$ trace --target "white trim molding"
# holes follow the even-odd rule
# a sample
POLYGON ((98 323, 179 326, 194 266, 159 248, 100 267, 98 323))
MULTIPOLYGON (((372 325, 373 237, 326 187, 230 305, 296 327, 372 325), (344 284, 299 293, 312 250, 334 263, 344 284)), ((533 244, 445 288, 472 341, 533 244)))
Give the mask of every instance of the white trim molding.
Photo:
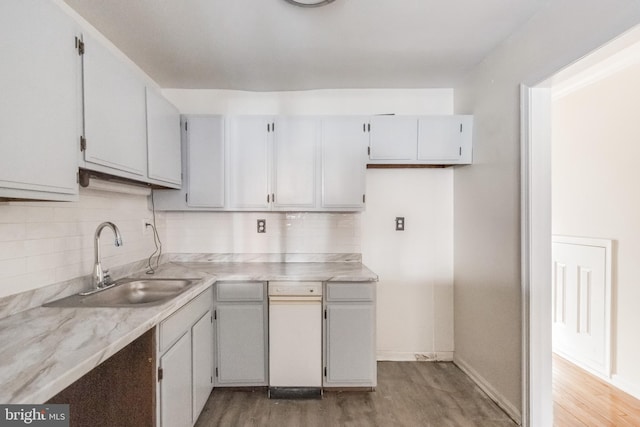
POLYGON ((528 427, 553 426, 552 384, 551 295, 551 119, 551 90, 547 88, 534 88, 521 85, 521 260, 522 330, 522 425, 528 427))

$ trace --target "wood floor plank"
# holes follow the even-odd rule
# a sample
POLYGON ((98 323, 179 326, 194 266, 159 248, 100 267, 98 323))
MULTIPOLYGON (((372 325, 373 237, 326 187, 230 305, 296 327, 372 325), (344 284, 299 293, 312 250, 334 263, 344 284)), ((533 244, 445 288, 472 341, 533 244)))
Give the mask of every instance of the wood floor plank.
POLYGON ((512 427, 517 425, 460 370, 453 363, 439 362, 378 362, 378 386, 375 392, 359 392, 337 391, 325 392, 323 399, 301 400, 268 399, 265 391, 235 391, 218 388, 213 391, 195 427, 232 426, 301 426, 318 427, 333 426, 356 427, 386 426, 427 427, 512 427))
POLYGON ((635 427, 640 426, 640 401, 576 366, 554 353, 553 358, 553 388, 554 410, 554 426, 559 427, 587 426, 602 427, 608 426, 619 427, 635 427))

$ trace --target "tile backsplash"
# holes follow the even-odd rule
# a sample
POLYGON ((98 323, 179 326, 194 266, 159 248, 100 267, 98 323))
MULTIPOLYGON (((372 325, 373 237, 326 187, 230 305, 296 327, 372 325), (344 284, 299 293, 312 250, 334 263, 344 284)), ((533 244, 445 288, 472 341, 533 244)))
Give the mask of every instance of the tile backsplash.
POLYGON ((353 253, 360 253, 360 213, 335 213, 233 212, 169 212, 164 215, 166 228, 163 233, 165 251, 175 253, 353 253), (257 233, 257 219, 266 219, 266 233, 257 233))
MULTIPOLYGON (((112 230, 104 229, 101 238, 102 266, 107 269, 146 259, 155 249, 152 232, 144 232, 144 221, 153 218, 146 196, 81 188, 78 202, 0 202, 0 297, 10 295, 91 274, 94 260, 94 235, 97 225, 104 221, 113 221, 121 231, 124 245, 115 248, 112 230)), ((360 253, 360 213, 204 212, 157 212, 156 220, 165 253, 263 253, 267 254, 288 253, 294 254, 311 253, 360 253), (266 232, 259 234, 256 228, 256 219, 266 219, 266 232)))
POLYGON ((94 235, 97 225, 104 221, 113 221, 121 231, 124 245, 115 248, 112 230, 106 229, 101 234, 101 251, 103 267, 108 268, 147 258, 155 249, 152 232, 143 233, 143 221, 152 217, 146 196, 99 191, 81 188, 79 202, 0 202, 0 297, 91 274, 94 260, 94 235))

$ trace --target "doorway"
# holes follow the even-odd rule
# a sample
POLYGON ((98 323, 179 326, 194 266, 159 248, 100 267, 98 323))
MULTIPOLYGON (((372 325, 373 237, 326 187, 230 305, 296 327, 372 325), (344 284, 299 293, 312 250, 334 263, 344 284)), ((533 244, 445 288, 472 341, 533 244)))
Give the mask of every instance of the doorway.
POLYGON ((523 368, 524 386, 523 419, 536 420, 535 425, 553 425, 552 403, 551 321, 552 317, 551 302, 551 236, 553 231, 551 218, 552 206, 551 158, 552 154, 551 137, 551 120, 552 88, 566 82, 582 77, 584 82, 584 72, 595 64, 613 56, 640 41, 640 30, 634 29, 535 87, 522 87, 522 121, 522 242, 523 352, 523 368))

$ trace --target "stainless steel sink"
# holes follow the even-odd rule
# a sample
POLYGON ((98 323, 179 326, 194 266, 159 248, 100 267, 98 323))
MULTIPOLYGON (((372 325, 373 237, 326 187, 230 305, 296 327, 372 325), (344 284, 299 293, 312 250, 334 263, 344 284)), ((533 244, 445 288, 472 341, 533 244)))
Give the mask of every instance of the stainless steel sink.
POLYGON ((163 303, 187 290, 201 279, 148 278, 131 278, 116 281, 114 286, 98 292, 87 295, 77 294, 44 304, 45 307, 133 307, 157 305, 163 303))

